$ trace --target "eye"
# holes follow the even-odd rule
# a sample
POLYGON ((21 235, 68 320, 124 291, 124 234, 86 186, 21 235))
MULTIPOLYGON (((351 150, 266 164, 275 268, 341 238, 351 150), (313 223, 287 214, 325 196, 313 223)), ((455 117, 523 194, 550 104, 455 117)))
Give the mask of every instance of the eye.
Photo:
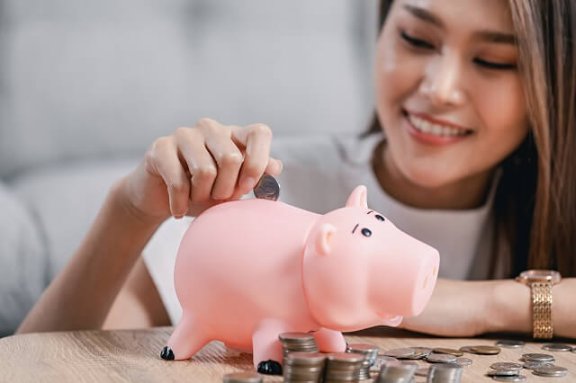
POLYGON ((370 237, 372 235, 372 231, 371 230, 367 228, 363 228, 361 231, 362 235, 364 235, 366 237, 370 237))
POLYGON ((400 31, 400 35, 403 40, 409 45, 415 48, 430 50, 431 50, 435 49, 434 45, 431 43, 425 40, 410 35, 404 31, 400 31))
POLYGON ((385 221, 385 218, 382 216, 378 214, 377 215, 376 213, 375 218, 380 221, 385 221))
POLYGON ((517 68, 516 64, 512 63, 502 63, 492 62, 478 58, 473 61, 478 65, 488 69, 501 70, 513 70, 517 68))

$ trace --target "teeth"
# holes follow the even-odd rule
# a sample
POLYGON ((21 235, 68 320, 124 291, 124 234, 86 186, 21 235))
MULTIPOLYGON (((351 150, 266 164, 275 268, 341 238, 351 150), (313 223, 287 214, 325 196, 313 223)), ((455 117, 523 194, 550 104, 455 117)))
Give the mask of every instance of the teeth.
POLYGON ((424 133, 439 136, 463 136, 467 135, 467 131, 465 130, 449 127, 444 125, 436 124, 430 122, 412 115, 409 115, 409 120, 414 127, 418 130, 424 133))

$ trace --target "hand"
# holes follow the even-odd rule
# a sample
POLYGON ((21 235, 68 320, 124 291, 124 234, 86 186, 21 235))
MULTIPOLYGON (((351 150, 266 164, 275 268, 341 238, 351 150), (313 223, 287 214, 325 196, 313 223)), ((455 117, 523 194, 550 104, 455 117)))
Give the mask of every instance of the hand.
POLYGON ((282 170, 281 162, 269 156, 272 135, 271 128, 262 124, 255 124, 242 127, 221 124, 214 120, 203 118, 193 128, 178 128, 172 135, 157 139, 148 151, 138 168, 123 180, 120 187, 124 195, 128 207, 144 219, 162 221, 171 215, 177 218, 187 215, 196 216, 209 207, 225 201, 237 199, 251 191, 264 172, 276 177, 282 170))
POLYGON ((429 303, 420 315, 410 318, 405 318, 398 328, 441 336, 466 337, 473 337, 487 332, 489 328, 488 315, 491 295, 492 297, 495 281, 462 281, 439 279, 429 303))

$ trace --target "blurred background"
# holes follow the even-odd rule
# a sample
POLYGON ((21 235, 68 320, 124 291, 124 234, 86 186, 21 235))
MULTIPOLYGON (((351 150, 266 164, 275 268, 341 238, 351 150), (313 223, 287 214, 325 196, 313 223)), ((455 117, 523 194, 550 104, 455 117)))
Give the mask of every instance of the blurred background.
POLYGON ((29 308, 75 250, 99 208, 110 185, 133 168, 155 138, 172 133, 177 127, 193 125, 200 117, 210 117, 225 123, 243 124, 262 122, 271 126, 276 137, 295 135, 303 138, 320 134, 356 134, 366 129, 373 108, 372 81, 373 46, 376 38, 377 0, 0 0, 0 336, 12 333, 29 308))

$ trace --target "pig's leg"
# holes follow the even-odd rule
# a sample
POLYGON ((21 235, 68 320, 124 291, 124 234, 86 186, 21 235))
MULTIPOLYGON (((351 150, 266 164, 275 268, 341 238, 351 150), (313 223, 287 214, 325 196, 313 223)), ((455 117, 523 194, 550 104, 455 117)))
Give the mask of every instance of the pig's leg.
POLYGON ((259 373, 273 375, 282 375, 282 370, 281 364, 283 354, 282 347, 278 338, 279 334, 287 331, 286 323, 276 320, 267 319, 262 321, 253 334, 252 338, 253 342, 253 362, 255 367, 259 373))
POLYGON ((322 328, 317 331, 314 334, 315 339, 320 352, 343 352, 346 350, 347 344, 345 339, 341 332, 331 330, 324 328, 322 328))
POLYGON ((195 319, 194 321, 193 315, 185 314, 169 339, 166 346, 162 349, 160 356, 163 360, 182 360, 190 358, 205 345, 211 340, 206 337, 195 319))

